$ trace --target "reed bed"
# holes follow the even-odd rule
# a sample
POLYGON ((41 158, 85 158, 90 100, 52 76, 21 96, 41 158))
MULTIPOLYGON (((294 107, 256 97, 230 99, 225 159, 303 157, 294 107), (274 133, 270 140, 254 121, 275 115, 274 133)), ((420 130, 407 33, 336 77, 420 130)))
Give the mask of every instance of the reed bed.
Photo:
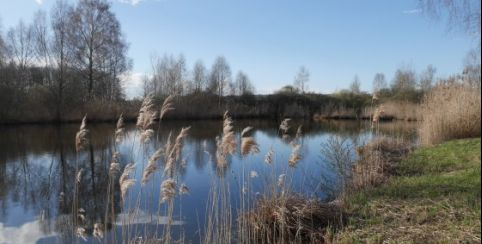
POLYGON ((311 199, 291 193, 292 194, 286 194, 266 195, 259 199, 253 209, 241 215, 239 220, 248 223, 247 227, 250 231, 250 235, 245 238, 245 242, 258 243, 323 243, 324 239, 326 228, 340 228, 347 219, 341 208, 336 202, 325 203, 315 199, 311 199))
POLYGON ((425 98, 422 105, 422 115, 423 119, 420 125, 419 133, 422 144, 427 145, 437 144, 452 139, 457 139, 481 136, 481 90, 465 84, 461 84, 456 82, 445 82, 437 85, 425 98))
POLYGON ((384 182, 388 176, 394 173, 398 164, 402 159, 406 155, 410 152, 412 148, 410 144, 402 140, 385 137, 377 137, 365 145, 357 148, 358 159, 356 164, 353 167, 352 174, 352 189, 361 189, 366 187, 377 186, 384 182))

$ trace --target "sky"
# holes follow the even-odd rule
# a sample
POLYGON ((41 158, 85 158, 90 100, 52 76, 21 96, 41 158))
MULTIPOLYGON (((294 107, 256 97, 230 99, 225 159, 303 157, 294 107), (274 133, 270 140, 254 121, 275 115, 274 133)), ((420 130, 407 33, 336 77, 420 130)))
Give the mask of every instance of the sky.
MULTIPOLYGON (((308 91, 330 93, 347 88, 357 74, 361 83, 361 90, 370 91, 375 73, 382 72, 390 82, 397 68, 410 67, 421 73, 430 63, 437 68, 436 77, 444 77, 461 71, 465 55, 474 44, 472 39, 462 33, 448 32, 445 23, 430 20, 422 14, 415 0, 399 1, 376 0, 372 1, 345 0, 341 1, 329 0, 325 1, 311 0, 301 1, 287 0, 111 0, 112 8, 121 24, 123 32, 130 46, 128 55, 133 61, 133 67, 125 83, 128 98, 142 95, 140 82, 142 75, 151 73, 150 61, 153 54, 184 54, 189 68, 200 58, 209 69, 217 56, 223 55, 230 64, 233 76, 240 70, 247 73, 259 94, 271 93, 285 85, 292 84, 299 67, 304 65, 310 72, 308 91)), ((38 9, 49 11, 55 0, 0 0, 0 24, 4 35, 8 28, 17 24, 20 19, 28 23, 38 9)))

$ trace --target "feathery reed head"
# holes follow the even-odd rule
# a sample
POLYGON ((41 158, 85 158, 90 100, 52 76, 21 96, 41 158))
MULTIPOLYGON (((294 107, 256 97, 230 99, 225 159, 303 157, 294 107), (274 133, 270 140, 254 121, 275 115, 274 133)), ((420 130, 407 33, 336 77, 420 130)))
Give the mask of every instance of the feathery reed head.
POLYGON ((279 175, 277 184, 279 188, 280 186, 280 188, 284 187, 285 183, 286 174, 282 174, 280 175, 279 175))
POLYGON ((157 110, 155 109, 154 94, 155 93, 149 93, 144 99, 140 109, 136 124, 140 129, 145 130, 147 129, 154 124, 156 119, 157 119, 157 110))
POLYGON ((287 134, 290 128, 289 122, 292 120, 289 118, 285 118, 281 123, 279 127, 280 131, 281 130, 283 134, 287 134))
POLYGON ((141 132, 140 139, 141 143, 149 143, 155 132, 153 129, 146 129, 148 130, 144 130, 141 132))
POLYGON ((267 154, 266 154, 264 162, 270 165, 272 164, 273 160, 273 156, 274 152, 272 147, 271 147, 267 154))
POLYGON ((250 176, 251 178, 255 178, 258 177, 258 173, 256 171, 252 170, 251 172, 250 170, 250 176))
POLYGON ((100 239, 104 237, 103 224, 101 223, 95 223, 93 227, 93 236, 98 238, 100 239))
POLYGON ((172 105, 172 103, 174 99, 174 95, 169 95, 164 101, 162 107, 161 105, 160 120, 162 120, 164 116, 167 112, 175 109, 172 105))
POLYGON ((121 200, 124 201, 127 191, 133 184, 134 186, 135 180, 133 179, 129 179, 129 175, 135 170, 135 165, 134 163, 130 163, 125 166, 124 170, 119 179, 119 183, 121 191, 121 200))
POLYGON ((76 181, 78 185, 80 182, 81 182, 84 169, 82 168, 77 172, 76 177, 76 181))
POLYGON ((164 202, 170 200, 174 198, 176 194, 176 182, 172 179, 171 178, 164 180, 161 184, 161 202, 164 202))
POLYGON ((118 152, 114 152, 110 166, 109 171, 110 176, 112 176, 118 172, 120 172, 120 162, 119 164, 120 158, 120 154, 118 152))
POLYGON ((157 162, 164 152, 163 148, 160 148, 149 158, 148 163, 143 172, 143 176, 141 181, 144 186, 148 181, 150 177, 158 168, 157 162))
POLYGON ((122 113, 119 117, 119 118, 116 125, 115 135, 115 139, 117 143, 121 142, 124 135, 125 130, 125 126, 123 116, 123 114, 122 113))
POLYGON ((241 137, 246 137, 248 136, 248 132, 249 133, 252 131, 253 127, 249 126, 247 127, 245 127, 242 131, 241 133, 241 137))
POLYGON ((78 132, 76 134, 76 140, 75 138, 76 146, 76 150, 79 151, 84 150, 87 146, 89 143, 88 134, 89 136, 89 131, 90 130, 86 129, 86 116, 88 115, 85 115, 82 120, 82 122, 78 132))
POLYGON ((258 144, 256 142, 253 137, 242 137, 241 142, 241 153, 244 157, 245 156, 249 154, 255 154, 260 152, 258 144))
POLYGON ((300 152, 301 146, 300 144, 297 144, 293 146, 293 148, 292 152, 288 161, 288 165, 291 167, 295 167, 298 163, 301 158, 300 152))
POLYGON ((190 191, 188 187, 186 186, 188 185, 182 184, 181 185, 179 189, 179 193, 182 195, 189 194, 190 191))

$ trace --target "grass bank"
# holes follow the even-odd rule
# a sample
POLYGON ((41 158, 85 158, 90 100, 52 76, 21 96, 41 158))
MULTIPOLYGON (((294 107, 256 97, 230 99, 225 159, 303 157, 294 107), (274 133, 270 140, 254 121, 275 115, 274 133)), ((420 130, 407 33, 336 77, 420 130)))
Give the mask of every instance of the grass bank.
POLYGON ((480 242, 481 234, 480 230, 481 224, 481 138, 450 141, 436 146, 419 148, 402 160, 390 178, 384 183, 376 187, 367 188, 349 196, 347 202, 347 208, 351 215, 348 225, 342 231, 335 234, 333 238, 336 242, 347 243, 359 242, 380 243, 384 241, 393 242, 413 242, 417 243, 452 242, 480 242))

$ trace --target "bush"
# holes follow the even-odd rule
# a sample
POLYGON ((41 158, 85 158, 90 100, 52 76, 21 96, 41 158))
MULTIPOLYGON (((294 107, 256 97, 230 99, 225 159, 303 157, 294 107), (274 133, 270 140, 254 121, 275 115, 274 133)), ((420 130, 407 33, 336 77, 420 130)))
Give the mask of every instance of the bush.
POLYGON ((472 87, 454 82, 438 84, 425 98, 422 105, 422 122, 420 128, 420 136, 422 144, 427 145, 431 145, 452 139, 475 137, 480 137, 481 133, 481 98, 480 89, 475 89, 472 87))

